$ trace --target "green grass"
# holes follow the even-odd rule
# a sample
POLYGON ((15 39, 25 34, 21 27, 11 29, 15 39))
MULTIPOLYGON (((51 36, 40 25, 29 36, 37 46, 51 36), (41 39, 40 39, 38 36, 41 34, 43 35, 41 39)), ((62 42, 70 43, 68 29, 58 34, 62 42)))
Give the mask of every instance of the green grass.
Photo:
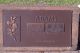
POLYGON ((58 6, 63 5, 73 5, 80 4, 80 0, 0 0, 0 4, 12 4, 10 3, 15 4, 22 4, 29 5, 30 4, 31 5, 41 3, 48 5, 58 6))

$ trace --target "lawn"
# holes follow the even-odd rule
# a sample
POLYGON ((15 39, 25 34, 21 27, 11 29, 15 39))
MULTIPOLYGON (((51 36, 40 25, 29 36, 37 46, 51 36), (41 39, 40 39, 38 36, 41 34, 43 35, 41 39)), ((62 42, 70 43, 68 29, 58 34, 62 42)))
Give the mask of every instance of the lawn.
POLYGON ((43 4, 55 6, 59 6, 64 5, 62 6, 67 5, 75 5, 80 4, 80 0, 0 0, 0 4, 20 4, 31 5, 40 3, 43 4))

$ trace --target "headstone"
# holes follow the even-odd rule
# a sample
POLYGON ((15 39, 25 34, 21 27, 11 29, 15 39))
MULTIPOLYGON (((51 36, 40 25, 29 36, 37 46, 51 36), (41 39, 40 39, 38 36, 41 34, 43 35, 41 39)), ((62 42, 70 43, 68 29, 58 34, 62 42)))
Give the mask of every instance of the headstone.
MULTIPOLYGON (((3 47, 25 47, 29 50, 37 50, 37 49, 42 51, 51 50, 70 50, 73 49, 71 48, 76 49, 76 46, 78 45, 75 45, 74 47, 73 42, 74 44, 73 38, 77 40, 77 39, 78 33, 77 35, 78 29, 78 14, 76 14, 75 15, 74 10, 70 9, 57 9, 57 10, 53 8, 53 9, 42 9, 38 10, 40 9, 35 10, 37 9, 30 10, 32 9, 28 10, 30 9, 22 10, 3 10, 3 47), (73 37, 76 36, 75 38, 73 37), (74 20, 75 19, 77 20, 74 20), (77 31, 74 31, 75 30, 77 31)), ((77 42, 76 40, 75 44, 77 44, 77 42)))

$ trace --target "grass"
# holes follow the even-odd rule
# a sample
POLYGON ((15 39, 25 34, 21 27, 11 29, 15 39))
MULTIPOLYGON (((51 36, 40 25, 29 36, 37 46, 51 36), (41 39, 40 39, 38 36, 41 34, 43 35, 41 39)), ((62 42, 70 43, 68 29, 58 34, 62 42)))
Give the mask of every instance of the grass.
POLYGON ((56 6, 67 5, 75 5, 80 4, 80 0, 0 0, 0 4, 12 4, 10 3, 15 4, 20 4, 31 5, 41 3, 48 5, 56 6))

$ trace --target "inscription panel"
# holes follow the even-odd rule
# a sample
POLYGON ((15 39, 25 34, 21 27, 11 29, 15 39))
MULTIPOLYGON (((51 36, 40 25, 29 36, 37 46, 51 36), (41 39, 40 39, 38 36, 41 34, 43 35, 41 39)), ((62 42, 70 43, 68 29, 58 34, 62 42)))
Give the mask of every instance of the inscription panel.
POLYGON ((3 11, 3 20, 4 24, 3 22, 4 30, 4 35, 3 40, 4 38, 3 45, 6 46, 13 46, 28 47, 68 47, 72 45, 71 35, 72 31, 71 32, 72 20, 72 13, 74 13, 70 10, 7 10, 3 11), (8 27, 5 26, 7 26, 6 22, 8 22, 6 21, 10 19, 8 18, 12 16, 17 16, 16 19, 17 24, 16 26, 18 27, 13 27, 15 26, 14 23, 12 27, 17 30, 15 35, 13 36, 16 36, 16 40, 17 40, 19 41, 15 41, 15 37, 13 40, 9 35, 7 31, 6 33, 6 31, 8 27), (8 36, 10 37, 7 37, 8 36))
POLYGON ((64 24, 62 23, 50 23, 46 24, 46 32, 64 32, 65 28, 64 30, 64 24))
POLYGON ((42 23, 28 23, 27 26, 27 30, 28 28, 27 32, 44 32, 44 24, 42 23))

